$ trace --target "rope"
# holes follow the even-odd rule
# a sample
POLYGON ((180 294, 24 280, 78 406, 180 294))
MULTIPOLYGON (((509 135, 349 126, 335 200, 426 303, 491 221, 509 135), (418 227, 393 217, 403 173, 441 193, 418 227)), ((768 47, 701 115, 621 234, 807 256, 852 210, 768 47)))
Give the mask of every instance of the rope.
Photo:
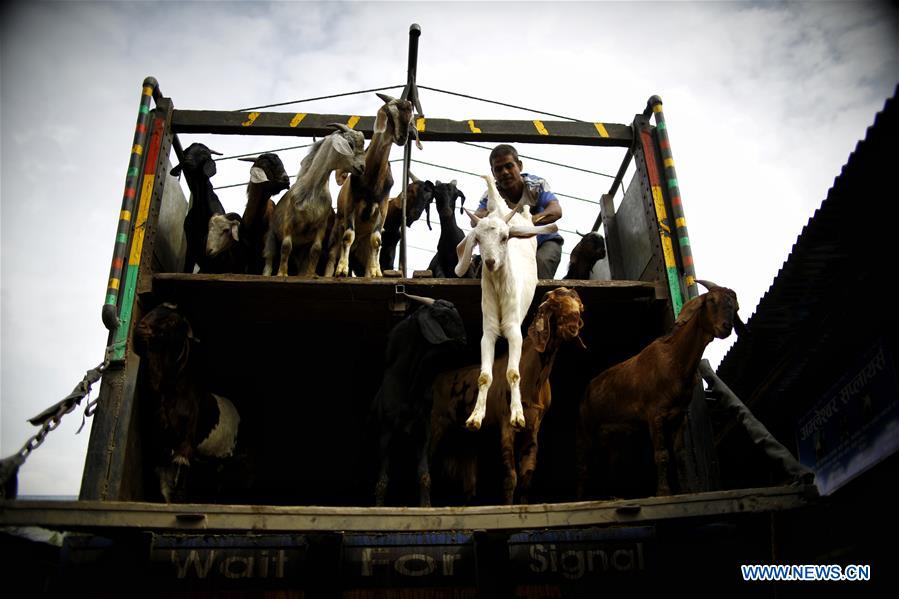
MULTIPOLYGON (((410 160, 413 162, 446 170, 461 173, 480 178, 482 175, 467 171, 415 159, 410 160)), ((600 205, 600 202, 557 192, 553 192, 555 195, 571 199, 596 205, 600 205)), ((396 159, 389 162, 397 162, 401 159, 396 159)))
POLYGON ((319 100, 355 95, 392 89, 405 87, 404 83, 399 85, 395 85, 350 92, 341 93, 290 101, 252 107, 237 109, 237 111, 249 111, 288 105, 319 100))
MULTIPOLYGON (((519 154, 519 157, 544 163, 586 173, 614 179, 615 175, 608 174, 563 164, 522 154, 519 154)), ((492 151, 493 147, 484 146, 469 142, 457 142, 457 143, 492 151)))
POLYGON ((512 108, 555 117, 577 122, 587 122, 583 120, 534 109, 515 105, 487 99, 459 93, 421 85, 417 85, 418 88, 456 96, 480 101, 512 108))
POLYGON ((265 153, 271 153, 296 149, 300 149, 310 147, 315 144, 305 144, 301 145, 272 149, 261 152, 249 153, 230 156, 226 156, 221 158, 213 159, 215 162, 236 159, 244 157, 255 157, 265 153))

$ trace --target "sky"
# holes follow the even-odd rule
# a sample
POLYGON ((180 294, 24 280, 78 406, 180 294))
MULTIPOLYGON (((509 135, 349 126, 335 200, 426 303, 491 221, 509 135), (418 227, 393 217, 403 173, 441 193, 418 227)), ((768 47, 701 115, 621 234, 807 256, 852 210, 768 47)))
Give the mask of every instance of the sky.
MULTIPOLYGON (((662 97, 698 276, 735 289, 746 321, 791 251, 792 245, 899 80, 899 18, 887 2, 585 2, 581 3, 319 2, 45 2, 3 3, 0 41, 0 454, 14 454, 35 431, 25 420, 64 397, 102 357, 107 335, 100 321, 142 81, 151 74, 177 109, 227 110, 405 83, 409 25, 421 24, 418 84, 587 120, 629 124, 653 93, 662 97)), ((19 473, 19 495, 77 496, 91 424, 75 435, 83 419, 77 410, 30 457, 19 473)), ((458 119, 534 119, 541 115, 424 90, 420 98, 427 117, 458 119)), ((619 149, 519 144, 520 154, 614 175, 624 153, 619 149)), ((597 201, 611 180, 523 158, 524 170, 546 178, 556 192, 597 201)), ((489 173, 487 150, 434 141, 412 158, 475 173, 489 173)), ((225 156, 310 143, 308 138, 182 136, 183 145, 200 140, 225 156)), ((382 102, 371 93, 275 108, 270 110, 373 115, 382 102)), ((420 179, 456 180, 472 208, 485 188, 480 178, 415 163, 412 170, 420 179)), ((410 268, 425 268, 440 232, 435 213, 433 233, 420 221, 409 230, 410 268)), ((561 197, 563 230, 589 229, 597 215, 596 205, 561 197)), ((228 159, 219 163, 214 186, 247 183, 249 164, 228 159)), ((226 210, 242 212, 246 199, 244 186, 217 190, 226 210)), ((295 175, 306 149, 278 152, 289 174, 295 175)), ((733 341, 715 340, 705 353, 715 366, 733 341)), ((568 252, 578 237, 564 232, 568 252)), ((557 275, 566 272, 567 253, 557 275)))

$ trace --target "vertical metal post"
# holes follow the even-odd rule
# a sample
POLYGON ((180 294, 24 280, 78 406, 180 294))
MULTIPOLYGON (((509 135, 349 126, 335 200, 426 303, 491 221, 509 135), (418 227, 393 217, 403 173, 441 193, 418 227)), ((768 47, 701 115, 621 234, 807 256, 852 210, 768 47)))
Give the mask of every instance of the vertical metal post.
MULTIPOLYGON (((407 82, 400 99, 411 101, 419 115, 423 117, 418 94, 416 80, 418 45, 418 39, 422 33, 419 24, 411 24, 409 31, 409 45, 407 71, 407 82)), ((407 277, 406 214, 406 194, 408 186, 412 146, 412 134, 407 138, 404 150, 402 183, 401 187, 402 203, 400 257, 400 267, 403 278, 407 277)))
POLYGON ((676 236, 680 249, 684 271, 684 280, 688 299, 698 296, 698 290, 695 280, 695 272, 693 259, 684 212, 679 190, 676 173, 660 96, 653 95, 647 102, 647 112, 651 109, 654 115, 664 169, 664 177, 668 190, 675 222, 676 236))
POLYGON ((140 179, 140 172, 148 136, 149 108, 151 98, 158 93, 158 81, 152 77, 147 77, 143 82, 140 102, 129 164, 127 169, 119 223, 116 236, 105 302, 102 311, 102 321, 112 335, 119 325, 117 306, 120 289, 122 285, 122 276, 130 231, 134 214, 134 207, 138 191, 137 187, 140 179))

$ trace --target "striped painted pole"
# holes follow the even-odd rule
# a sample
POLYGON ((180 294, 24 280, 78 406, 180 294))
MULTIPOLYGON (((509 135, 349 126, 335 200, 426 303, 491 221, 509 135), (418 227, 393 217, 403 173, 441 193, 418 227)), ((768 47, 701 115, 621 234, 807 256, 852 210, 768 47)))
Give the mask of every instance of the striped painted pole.
POLYGON ((130 160, 126 174, 124 191, 105 301, 102 311, 102 320, 108 331, 115 331, 120 324, 117 312, 117 304, 120 290, 122 286, 122 278, 129 237, 140 178, 140 169, 148 135, 149 109, 150 101, 158 87, 158 83, 154 77, 148 77, 143 81, 140 103, 133 141, 130 160))
POLYGON ((698 290, 695 280, 695 271, 693 257, 681 198, 663 110, 662 101, 658 95, 650 97, 647 104, 654 114, 654 118, 661 152, 661 157, 664 168, 664 177, 671 203, 675 226, 675 234, 680 250, 684 271, 684 282, 687 292, 688 299, 698 296, 698 290))

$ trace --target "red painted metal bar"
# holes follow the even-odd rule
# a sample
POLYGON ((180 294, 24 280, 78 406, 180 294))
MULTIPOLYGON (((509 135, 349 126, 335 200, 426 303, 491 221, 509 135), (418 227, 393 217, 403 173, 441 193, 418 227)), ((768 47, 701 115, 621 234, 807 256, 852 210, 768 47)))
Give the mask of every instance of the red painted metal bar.
POLYGON ((141 165, 148 135, 149 107, 151 98, 158 94, 158 81, 152 77, 147 77, 143 83, 139 108, 131 152, 131 156, 126 174, 119 224, 116 236, 105 301, 102 311, 102 322, 111 333, 119 327, 120 322, 118 317, 117 306, 121 287, 126 255, 140 178, 141 165))

